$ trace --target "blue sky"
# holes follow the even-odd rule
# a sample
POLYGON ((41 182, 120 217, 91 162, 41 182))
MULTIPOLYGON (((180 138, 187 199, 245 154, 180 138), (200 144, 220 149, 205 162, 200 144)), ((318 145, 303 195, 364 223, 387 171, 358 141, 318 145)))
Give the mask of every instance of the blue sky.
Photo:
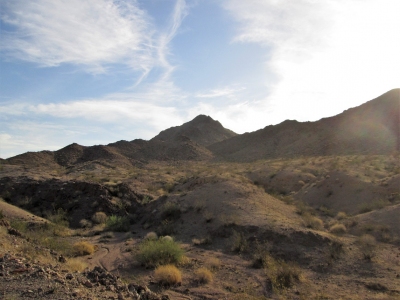
POLYGON ((105 144, 119 140, 150 139, 164 129, 187 122, 199 114, 209 115, 237 133, 251 132, 285 120, 312 121, 334 115, 372 99, 389 90, 400 86, 400 41, 398 37, 400 1, 396 0, 248 0, 36 0, 0 0, 0 158, 6 158, 29 151, 56 150, 74 142, 84 145, 105 144))

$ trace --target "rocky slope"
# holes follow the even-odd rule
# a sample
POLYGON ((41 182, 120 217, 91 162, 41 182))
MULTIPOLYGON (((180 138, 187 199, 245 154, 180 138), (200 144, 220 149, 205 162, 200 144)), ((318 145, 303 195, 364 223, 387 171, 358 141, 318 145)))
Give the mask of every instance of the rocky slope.
POLYGON ((268 158, 332 155, 365 154, 387 154, 400 150, 400 89, 394 89, 358 107, 350 109, 336 116, 319 120, 315 122, 300 122, 288 120, 274 126, 268 126, 263 129, 254 132, 241 135, 213 144, 207 148, 222 160, 237 161, 251 161, 268 158))
POLYGON ((152 141, 158 140, 163 141, 173 141, 177 139, 182 136, 185 136, 189 138, 200 145, 204 146, 208 146, 217 142, 228 139, 232 137, 238 135, 230 130, 223 127, 219 122, 212 119, 211 117, 203 115, 199 115, 191 121, 183 124, 183 125, 170 128, 160 132, 157 136, 152 139, 152 141))

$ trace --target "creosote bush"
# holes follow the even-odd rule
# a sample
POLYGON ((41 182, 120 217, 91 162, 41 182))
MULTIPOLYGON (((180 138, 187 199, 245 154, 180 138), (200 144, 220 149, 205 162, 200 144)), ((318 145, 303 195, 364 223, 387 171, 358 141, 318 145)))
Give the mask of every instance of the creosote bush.
POLYGON ((213 281, 213 275, 211 271, 206 268, 202 267, 203 268, 200 268, 195 271, 195 275, 196 281, 202 284, 204 284, 209 283, 213 281))
POLYGON ((180 271, 173 265, 164 265, 156 268, 154 276, 156 281, 160 284, 166 286, 174 285, 179 284, 182 282, 182 276, 180 271))
POLYGON ((304 223, 304 225, 308 228, 314 229, 317 230, 323 230, 324 226, 323 221, 320 219, 308 213, 306 213, 302 215, 302 216, 304 223))
POLYGON ((139 246, 139 251, 136 257, 139 262, 146 267, 156 267, 161 265, 174 264, 178 264, 182 259, 184 252, 181 248, 179 244, 175 242, 162 239, 156 240, 146 240, 142 242, 139 246))
POLYGON ((124 217, 113 215, 109 217, 108 217, 106 222, 106 226, 108 230, 112 231, 121 232, 125 232, 129 231, 130 226, 129 219, 126 217, 124 217))
POLYGON ((73 246, 73 251, 76 256, 80 256, 89 255, 93 254, 95 250, 95 246, 92 244, 88 242, 84 241, 82 241, 75 243, 73 246))

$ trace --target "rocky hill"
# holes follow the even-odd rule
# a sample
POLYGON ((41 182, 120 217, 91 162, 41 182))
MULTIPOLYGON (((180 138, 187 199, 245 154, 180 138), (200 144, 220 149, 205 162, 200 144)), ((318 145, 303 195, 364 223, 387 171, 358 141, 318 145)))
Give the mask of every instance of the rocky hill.
POLYGON ((151 140, 153 141, 157 140, 162 141, 172 141, 184 135, 200 145, 204 146, 208 146, 215 143, 228 139, 237 135, 237 134, 230 130, 223 127, 219 122, 212 119, 211 117, 203 115, 199 115, 191 121, 183 124, 183 125, 170 128, 165 130, 161 132, 155 137, 151 140))
POLYGON ((269 126, 257 131, 236 136, 226 140, 208 146, 209 150, 222 160, 237 161, 251 161, 268 158, 332 155, 357 154, 386 154, 400 150, 400 89, 394 89, 358 107, 350 109, 336 116, 322 119, 316 122, 300 122, 289 120, 275 126, 269 126))

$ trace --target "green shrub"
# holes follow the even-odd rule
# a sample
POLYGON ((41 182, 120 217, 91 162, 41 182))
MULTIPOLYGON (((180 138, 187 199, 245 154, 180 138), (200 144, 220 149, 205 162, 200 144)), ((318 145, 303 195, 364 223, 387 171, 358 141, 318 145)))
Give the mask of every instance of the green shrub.
POLYGON ((113 215, 107 218, 106 227, 109 230, 119 232, 125 232, 129 231, 130 227, 129 219, 126 217, 124 217, 113 215))
POLYGON ((139 246, 139 250, 136 258, 140 263, 146 267, 155 267, 160 265, 175 264, 179 263, 182 259, 184 251, 181 248, 179 244, 173 241, 169 241, 164 239, 159 239, 157 240, 146 240, 142 242, 139 246))

